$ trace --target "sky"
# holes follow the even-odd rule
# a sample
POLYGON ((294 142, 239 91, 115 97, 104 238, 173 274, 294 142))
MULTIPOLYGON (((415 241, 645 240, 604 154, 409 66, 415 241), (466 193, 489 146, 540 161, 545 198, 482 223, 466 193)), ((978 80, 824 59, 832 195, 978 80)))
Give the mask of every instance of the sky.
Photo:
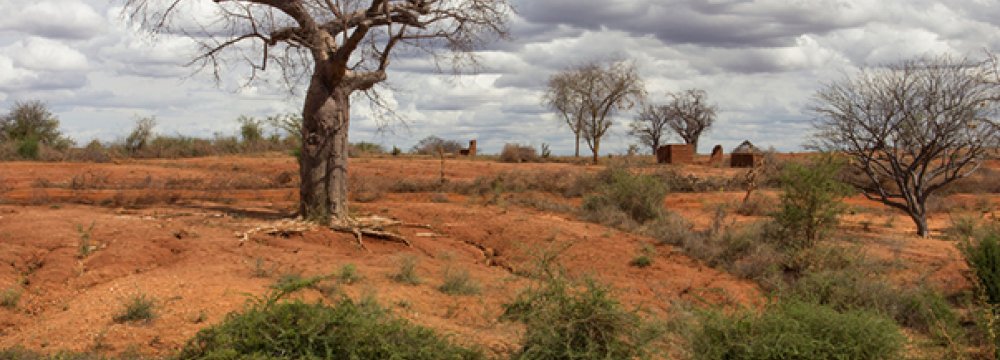
MULTIPOLYGON (((811 132, 812 115, 807 110, 820 86, 844 78, 860 67, 882 65, 916 57, 950 54, 975 58, 1000 47, 1000 0, 512 0, 517 12, 510 20, 512 39, 490 45, 478 53, 481 66, 476 74, 457 76, 442 72, 418 58, 393 62, 384 96, 404 120, 383 125, 371 116, 364 98, 353 102, 350 139, 408 149, 429 134, 462 142, 476 138, 482 152, 496 153, 507 143, 537 146, 547 143, 555 154, 572 154, 574 134, 540 102, 548 77, 573 65, 595 60, 629 59, 635 62, 653 104, 666 101, 668 92, 702 88, 718 109, 716 124, 700 140, 701 153, 720 143, 727 151, 745 140, 783 151, 799 151, 811 132)), ((120 1, 78 0, 1 0, 0 14, 0 111, 6 112, 15 101, 40 100, 47 103, 60 120, 65 133, 82 145, 92 140, 113 141, 124 137, 139 117, 157 117, 156 133, 196 136, 235 135, 240 115, 261 117, 301 111, 303 87, 290 88, 278 80, 281 74, 272 67, 256 82, 246 84, 247 68, 238 61, 229 62, 218 82, 212 74, 184 66, 196 55, 195 42, 181 35, 152 36, 123 20, 120 1)), ((602 153, 622 153, 638 141, 627 135, 627 126, 638 110, 626 110, 615 114, 614 124, 602 145, 602 153)))

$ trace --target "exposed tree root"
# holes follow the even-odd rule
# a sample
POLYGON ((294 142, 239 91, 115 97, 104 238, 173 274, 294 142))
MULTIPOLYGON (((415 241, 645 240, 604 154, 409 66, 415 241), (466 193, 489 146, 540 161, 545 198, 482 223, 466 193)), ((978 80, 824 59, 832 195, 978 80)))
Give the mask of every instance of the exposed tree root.
MULTIPOLYGON (((348 233, 354 235, 359 246, 363 249, 368 250, 363 241, 364 236, 405 244, 405 245, 412 248, 412 244, 408 239, 397 233, 386 230, 392 227, 413 227, 434 230, 430 225, 406 223, 400 221, 378 216, 370 216, 368 217, 350 218, 345 221, 337 222, 328 226, 331 230, 348 233)), ((315 230, 318 225, 301 219, 288 219, 269 224, 259 226, 244 232, 239 232, 235 234, 240 240, 241 247, 253 235, 259 233, 275 236, 288 237, 294 235, 301 235, 305 232, 315 230)))
POLYGON ((355 235, 359 247, 368 251, 368 248, 364 245, 363 238, 365 236, 401 243, 406 245, 412 248, 412 243, 407 239, 399 234, 385 230, 386 228, 398 226, 403 226, 427 228, 432 228, 428 225, 416 224, 409 224, 383 217, 375 216, 351 218, 339 223, 331 224, 330 228, 335 231, 349 233, 355 235))

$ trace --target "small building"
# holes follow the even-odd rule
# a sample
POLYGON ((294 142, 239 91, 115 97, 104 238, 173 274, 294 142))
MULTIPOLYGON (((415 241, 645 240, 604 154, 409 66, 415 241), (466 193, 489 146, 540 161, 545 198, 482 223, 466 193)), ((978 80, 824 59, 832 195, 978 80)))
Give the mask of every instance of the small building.
POLYGON ((742 143, 733 150, 730 157, 730 166, 736 168, 750 168, 755 166, 760 163, 763 158, 763 152, 749 141, 747 140, 742 143))
POLYGON ((688 144, 668 144, 659 147, 656 152, 657 162, 659 163, 674 164, 689 164, 693 162, 694 158, 694 149, 692 145, 688 144))
POLYGON ((459 150, 460 154, 460 155, 465 156, 475 157, 477 153, 477 141, 475 140, 470 140, 468 148, 459 150))
POLYGON ((724 156, 725 156, 723 148, 721 145, 715 145, 710 156, 709 165, 716 166, 724 166, 724 156))

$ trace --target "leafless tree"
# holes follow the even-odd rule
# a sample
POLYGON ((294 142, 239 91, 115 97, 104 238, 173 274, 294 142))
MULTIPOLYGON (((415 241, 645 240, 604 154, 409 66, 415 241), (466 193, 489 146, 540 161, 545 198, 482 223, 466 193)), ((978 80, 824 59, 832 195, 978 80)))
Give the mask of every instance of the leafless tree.
POLYGON ((409 55, 428 54, 438 61, 460 66, 474 59, 474 51, 482 43, 507 34, 506 25, 511 9, 507 0, 170 0, 124 0, 126 16, 154 32, 188 35, 202 44, 202 53, 191 63, 210 68, 217 77, 229 59, 249 64, 251 80, 273 63, 280 67, 285 80, 292 84, 307 77, 309 82, 302 113, 302 151, 299 159, 301 180, 299 212, 305 218, 322 222, 347 220, 348 131, 350 119, 350 98, 353 93, 362 92, 378 104, 383 104, 372 88, 387 79, 387 70, 394 53, 407 50, 409 55))
POLYGON ((613 123, 612 116, 615 111, 629 109, 645 96, 644 84, 633 63, 626 61, 613 61, 608 63, 592 62, 567 69, 551 77, 544 101, 561 113, 564 119, 577 136, 577 157, 579 153, 579 139, 583 137, 593 154, 593 162, 597 164, 601 140, 613 123))
POLYGON ((664 137, 664 132, 667 128, 670 112, 670 108, 664 105, 647 104, 642 107, 642 110, 630 124, 630 129, 629 134, 637 138, 642 144, 650 147, 654 156, 664 137))
POLYGON ((670 100, 666 106, 669 110, 668 117, 668 126, 684 140, 686 144, 690 144, 697 153, 698 142, 702 133, 711 127, 715 120, 717 106, 708 103, 707 94, 704 90, 696 89, 689 89, 684 91, 673 93, 668 93, 670 100))
POLYGON ((571 71, 564 71, 551 76, 548 82, 548 86, 542 101, 548 107, 558 112, 575 136, 575 149, 574 156, 578 158, 580 155, 580 143, 583 123, 582 112, 578 111, 582 100, 577 92, 571 91, 575 85, 576 79, 571 71))
POLYGON ((906 61, 890 66, 863 69, 858 75, 825 86, 817 93, 815 102, 811 109, 817 116, 813 148, 836 151, 850 156, 852 167, 861 175, 851 182, 867 197, 906 212, 915 222, 919 236, 929 236, 926 202, 931 195, 953 181, 967 176, 979 168, 985 155, 1000 144, 996 119, 1000 96, 992 68, 987 62, 976 62, 944 56, 906 61))

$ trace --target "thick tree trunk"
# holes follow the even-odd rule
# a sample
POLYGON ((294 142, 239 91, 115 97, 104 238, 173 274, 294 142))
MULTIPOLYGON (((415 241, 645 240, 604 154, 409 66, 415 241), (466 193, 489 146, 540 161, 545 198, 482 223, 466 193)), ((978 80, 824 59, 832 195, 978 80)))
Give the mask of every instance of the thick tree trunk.
POLYGON ((600 138, 594 138, 593 141, 593 164, 598 164, 599 158, 600 138))
POLYGON ((695 138, 688 143, 692 146, 692 150, 693 154, 697 154, 698 150, 698 140, 699 139, 695 138))
POLYGON ((917 227, 917 232, 919 236, 925 238, 929 236, 929 229, 925 215, 913 214, 909 214, 917 227))
POLYGON ((347 184, 348 158, 349 102, 350 89, 340 84, 331 84, 318 75, 314 75, 305 100, 302 131, 302 149, 300 157, 300 215, 309 220, 326 224, 333 220, 344 220, 348 217, 347 184))

